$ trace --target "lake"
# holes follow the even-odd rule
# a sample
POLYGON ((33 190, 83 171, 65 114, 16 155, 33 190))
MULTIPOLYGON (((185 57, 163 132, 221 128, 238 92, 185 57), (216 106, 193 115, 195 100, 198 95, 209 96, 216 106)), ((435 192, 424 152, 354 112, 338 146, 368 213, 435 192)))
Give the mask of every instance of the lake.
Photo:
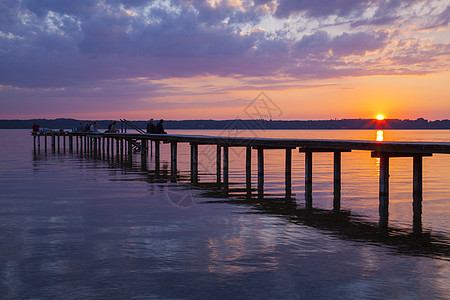
MULTIPOLYGON (((369 151, 342 152, 342 181, 341 214, 330 213, 333 207, 333 158, 331 153, 313 153, 313 213, 304 210, 304 154, 294 150, 292 157, 292 200, 284 200, 284 152, 280 150, 265 150, 265 198, 259 201, 245 196, 245 149, 230 148, 229 168, 230 188, 227 193, 215 185, 215 147, 199 145, 200 184, 189 184, 190 167, 189 145, 179 144, 178 149, 178 183, 170 183, 170 144, 161 144, 161 172, 155 172, 153 156, 143 167, 138 154, 126 161, 101 160, 85 154, 56 151, 33 151, 33 140, 28 130, 0 130, 0 299, 321 299, 450 299, 450 155, 438 154, 423 159, 423 195, 422 236, 412 234, 412 158, 390 158, 390 182, 389 229, 385 232, 378 229, 378 192, 379 160, 372 158, 369 151)), ((376 132, 369 130, 306 130, 226 132, 219 130, 167 130, 175 134, 214 135, 321 139, 376 140, 376 132)), ((419 141, 450 142, 450 130, 384 130, 384 141, 419 141)), ((253 151, 252 187, 256 188, 256 151, 253 151)))

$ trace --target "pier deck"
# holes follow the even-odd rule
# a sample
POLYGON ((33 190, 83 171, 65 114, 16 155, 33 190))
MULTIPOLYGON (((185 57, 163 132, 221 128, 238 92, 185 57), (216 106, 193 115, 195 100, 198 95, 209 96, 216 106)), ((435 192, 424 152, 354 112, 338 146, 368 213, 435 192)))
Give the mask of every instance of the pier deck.
POLYGON ((177 177, 177 143, 190 143, 191 183, 198 183, 198 145, 216 145, 217 149, 216 154, 217 182, 228 187, 228 153, 230 147, 246 147, 246 185, 248 194, 252 194, 251 181, 251 155, 253 149, 257 151, 258 184, 257 193, 259 198, 264 198, 264 151, 272 149, 285 149, 285 182, 286 198, 291 198, 291 177, 292 149, 305 153, 305 199, 307 208, 312 208, 312 175, 313 169, 312 156, 314 152, 329 152, 334 154, 334 199, 333 203, 334 211, 340 211, 341 191, 341 153, 356 150, 370 151, 372 156, 380 159, 379 194, 379 205, 380 227, 387 227, 388 223, 389 191, 389 159, 396 157, 413 157, 413 221, 414 231, 421 231, 422 201, 422 183, 423 157, 435 154, 450 154, 450 142, 387 142, 344 140, 286 139, 274 138, 214 136, 131 133, 110 133, 90 132, 86 133, 68 132, 40 132, 34 134, 34 149, 40 151, 41 147, 41 138, 44 138, 44 146, 47 151, 47 138, 51 139, 51 151, 61 147, 60 139, 63 138, 62 145, 65 151, 67 137, 69 151, 73 151, 74 145, 78 152, 92 153, 104 158, 114 154, 120 156, 133 155, 133 149, 140 149, 141 161, 146 163, 148 155, 153 155, 153 145, 155 158, 155 169, 159 172, 160 156, 160 142, 170 143, 171 159, 171 172, 175 181, 177 177))

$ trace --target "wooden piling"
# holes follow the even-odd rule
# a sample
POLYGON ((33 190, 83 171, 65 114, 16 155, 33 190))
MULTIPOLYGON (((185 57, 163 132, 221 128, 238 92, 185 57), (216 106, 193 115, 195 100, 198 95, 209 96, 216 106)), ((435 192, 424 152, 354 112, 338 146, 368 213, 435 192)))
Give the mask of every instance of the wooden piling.
POLYGON ((56 139, 55 135, 52 135, 51 138, 51 148, 52 152, 55 152, 56 148, 55 150, 55 139, 56 139))
POLYGON ((127 146, 128 151, 127 149, 128 158, 132 159, 131 158, 132 156, 133 148, 132 150, 133 143, 132 139, 128 139, 126 140, 127 146))
POLYGON ((224 145, 223 148, 223 181, 224 187, 227 191, 228 188, 229 180, 229 147, 226 145, 224 145))
POLYGON ((334 151, 334 173, 334 180, 333 185, 334 189, 333 198, 333 209, 336 213, 340 211, 341 203, 341 151, 334 151))
POLYGON ((73 152, 73 135, 71 135, 73 134, 69 135, 69 152, 73 152))
POLYGON ((146 164, 148 155, 148 151, 147 140, 143 139, 141 139, 141 162, 146 164))
POLYGON ((120 161, 121 160, 120 155, 120 142, 119 138, 116 138, 116 159, 117 157, 116 161, 120 161))
POLYGON ((312 155, 313 151, 305 151, 305 200, 306 208, 308 209, 312 209, 312 155))
POLYGON ((155 142, 155 171, 158 172, 160 171, 160 141, 158 140, 156 141, 155 142))
POLYGON ((258 197, 259 199, 263 199, 264 195, 264 150, 261 146, 261 148, 257 148, 258 171, 258 197))
POLYGON ((198 144, 196 143, 190 143, 191 151, 191 182, 194 183, 198 183, 198 144))
POLYGON ((388 225, 389 205, 389 154, 380 154, 380 164, 379 187, 379 226, 385 229, 388 225))
POLYGON ((247 195, 251 195, 252 192, 251 187, 251 179, 252 181, 251 175, 252 153, 252 147, 250 146, 246 146, 246 189, 247 195))
POLYGON ((291 178, 292 162, 292 148, 286 148, 285 151, 285 196, 287 199, 291 198, 292 192, 292 182, 291 178))
POLYGON ((216 180, 217 184, 220 184, 221 182, 221 160, 222 162, 221 153, 221 149, 222 149, 220 144, 217 144, 216 147, 216 180))
POLYGON ((423 157, 420 155, 414 155, 413 158, 413 232, 416 234, 422 234, 422 209, 423 187, 422 189, 423 181, 422 175, 423 173, 423 157))
POLYGON ((177 180, 177 142, 172 142, 170 143, 171 147, 171 172, 172 182, 176 182, 177 180))

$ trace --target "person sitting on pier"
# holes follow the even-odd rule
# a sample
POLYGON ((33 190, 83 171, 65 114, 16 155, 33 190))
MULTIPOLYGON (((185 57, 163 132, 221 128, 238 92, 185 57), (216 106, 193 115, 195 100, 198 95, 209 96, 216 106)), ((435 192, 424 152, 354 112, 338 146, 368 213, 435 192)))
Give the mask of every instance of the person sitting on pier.
POLYGON ((34 123, 32 127, 32 131, 35 132, 39 132, 40 128, 40 127, 41 126, 36 123, 34 123))
POLYGON ((90 126, 90 130, 88 131, 94 132, 98 132, 98 124, 99 123, 95 122, 90 126))
POLYGON ((104 132, 107 133, 116 133, 117 131, 116 125, 116 121, 114 121, 108 125, 108 129, 104 132))
POLYGON ((89 132, 91 124, 90 123, 86 123, 82 131, 83 132, 89 132))
POLYGON ((165 132, 163 126, 164 121, 162 118, 157 124, 155 129, 155 133, 158 134, 167 134, 167 132, 165 132))
POLYGON ((83 132, 84 127, 82 122, 80 122, 79 126, 77 128, 77 132, 83 132))
POLYGON ((152 120, 151 118, 147 124, 147 133, 156 133, 156 126, 154 124, 153 118, 152 120))

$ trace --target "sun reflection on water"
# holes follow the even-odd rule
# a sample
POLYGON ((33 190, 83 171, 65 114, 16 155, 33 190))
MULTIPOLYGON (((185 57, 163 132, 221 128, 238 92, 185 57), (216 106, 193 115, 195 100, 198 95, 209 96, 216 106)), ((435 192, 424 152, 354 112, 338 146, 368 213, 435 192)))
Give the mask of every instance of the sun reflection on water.
POLYGON ((376 141, 383 141, 384 139, 383 134, 385 133, 381 130, 378 130, 377 132, 376 141))

